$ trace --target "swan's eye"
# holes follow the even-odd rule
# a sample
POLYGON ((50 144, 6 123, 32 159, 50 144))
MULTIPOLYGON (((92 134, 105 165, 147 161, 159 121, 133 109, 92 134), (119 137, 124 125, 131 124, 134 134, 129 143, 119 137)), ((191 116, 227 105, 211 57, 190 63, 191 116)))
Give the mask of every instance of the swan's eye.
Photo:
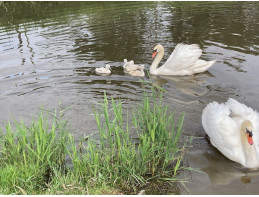
POLYGON ((153 49, 153 53, 158 51, 157 50, 156 48, 154 51, 153 49))
POLYGON ((250 135, 248 136, 251 137, 253 136, 252 131, 249 131, 247 128, 246 131, 246 133, 250 135))

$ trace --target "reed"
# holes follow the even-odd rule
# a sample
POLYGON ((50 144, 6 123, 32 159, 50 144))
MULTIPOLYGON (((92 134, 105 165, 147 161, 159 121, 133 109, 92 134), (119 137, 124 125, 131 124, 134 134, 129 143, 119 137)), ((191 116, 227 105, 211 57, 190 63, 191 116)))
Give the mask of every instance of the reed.
POLYGON ((5 133, 1 131, 0 142, 0 194, 108 194, 112 190, 112 194, 121 194, 120 190, 129 191, 135 191, 140 187, 146 185, 150 180, 154 179, 171 182, 177 180, 177 174, 180 168, 183 155, 183 145, 180 144, 181 140, 181 133, 184 116, 180 116, 177 124, 175 120, 174 114, 169 112, 169 107, 163 104, 163 96, 161 91, 157 91, 151 86, 152 92, 151 96, 146 92, 143 97, 143 101, 139 104, 131 111, 123 108, 123 103, 120 99, 116 101, 112 98, 108 98, 104 93, 104 101, 97 107, 93 107, 93 111, 95 116, 98 130, 98 139, 88 138, 87 140, 83 139, 76 143, 74 137, 70 134, 67 125, 67 121, 63 121, 64 111, 55 111, 54 114, 46 113, 42 110, 37 119, 32 121, 31 126, 27 127, 24 123, 15 121, 15 130, 9 122, 6 126, 5 133), (131 134, 133 130, 137 132, 138 139, 132 139, 131 134), (72 164, 65 163, 69 159, 72 164), (49 121, 52 116, 52 122, 49 121))
MULTIPOLYGON (((147 161, 143 163, 145 164, 147 162, 153 177, 157 174, 165 176, 167 173, 171 174, 166 169, 169 165, 173 163, 177 164, 177 161, 181 161, 181 156, 182 150, 179 145, 179 144, 184 117, 183 113, 180 117, 176 126, 175 125, 174 114, 169 112, 168 111, 169 106, 163 104, 163 98, 162 100, 163 92, 161 91, 155 91, 154 87, 151 87, 152 91, 152 96, 150 96, 145 93, 142 104, 133 112, 134 115, 133 122, 138 131, 139 135, 140 143, 139 150, 141 153, 141 158, 147 161)), ((179 165, 174 165, 174 171, 173 175, 175 175, 179 165)))
POLYGON ((0 144, 1 148, 0 157, 0 175, 1 179, 0 186, 0 191, 5 194, 14 193, 19 193, 22 191, 27 191, 32 192, 41 189, 44 183, 48 182, 52 169, 56 168, 60 169, 64 166, 65 154, 65 148, 67 139, 66 122, 60 122, 59 123, 55 112, 52 124, 49 125, 48 115, 44 115, 42 110, 37 121, 33 120, 30 127, 27 127, 22 121, 19 123, 14 120, 16 129, 13 129, 9 121, 7 125, 4 133, 1 129, 0 144))
POLYGON ((84 149, 80 152, 75 148, 73 149, 72 158, 74 170, 78 175, 86 180, 94 180, 99 184, 106 184, 121 188, 134 189, 144 185, 151 179, 159 177, 161 178, 175 178, 179 169, 183 154, 183 149, 179 144, 184 116, 180 117, 177 125, 175 125, 174 116, 168 112, 168 106, 164 106, 162 102, 162 92, 157 93, 152 87, 152 97, 145 93, 142 103, 137 106, 133 111, 130 120, 128 111, 123 112, 122 101, 118 99, 117 103, 112 97, 109 101, 105 93, 104 101, 101 105, 101 109, 93 109, 96 120, 99 133, 99 141, 89 140, 83 144, 84 149), (130 129, 134 126, 138 133, 138 141, 132 141, 130 134, 130 129))

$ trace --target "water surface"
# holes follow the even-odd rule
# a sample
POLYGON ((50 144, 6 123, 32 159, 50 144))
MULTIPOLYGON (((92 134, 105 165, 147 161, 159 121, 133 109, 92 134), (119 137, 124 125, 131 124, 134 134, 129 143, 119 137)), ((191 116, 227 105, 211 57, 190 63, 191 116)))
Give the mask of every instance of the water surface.
MULTIPOLYGON (((188 181, 186 185, 189 191, 183 187, 179 187, 176 193, 187 194, 258 194, 259 172, 249 170, 227 159, 208 143, 206 136, 201 124, 201 114, 204 107, 211 101, 225 102, 230 96, 258 111, 259 107, 258 77, 259 73, 258 57, 259 51, 258 35, 259 29, 259 2, 48 2, 32 3, 12 2, 13 6, 6 6, 5 11, 1 10, 0 27, 0 121, 1 128, 12 116, 16 119, 20 118, 29 123, 42 106, 46 109, 53 110, 59 105, 63 108, 73 106, 66 114, 74 136, 78 139, 95 131, 96 127, 91 107, 93 101, 102 101, 104 90, 109 96, 125 99, 125 107, 132 107, 137 102, 141 100, 144 85, 138 78, 125 75, 122 68, 123 59, 134 60, 136 64, 145 64, 146 76, 143 80, 150 80, 166 89, 165 101, 176 114, 185 113, 184 130, 184 136, 194 136, 193 146, 188 149, 184 164, 197 169, 202 172, 188 171, 182 174, 188 181), (157 43, 162 44, 166 50, 163 63, 173 50, 177 43, 198 44, 203 51, 202 60, 217 60, 216 64, 206 72, 192 76, 174 77, 148 77, 147 72, 152 62, 152 50, 157 43), (95 74, 94 69, 110 63, 113 73, 109 76, 99 76, 95 74)), ((151 191, 149 193, 166 194, 171 192, 170 188, 151 191)))

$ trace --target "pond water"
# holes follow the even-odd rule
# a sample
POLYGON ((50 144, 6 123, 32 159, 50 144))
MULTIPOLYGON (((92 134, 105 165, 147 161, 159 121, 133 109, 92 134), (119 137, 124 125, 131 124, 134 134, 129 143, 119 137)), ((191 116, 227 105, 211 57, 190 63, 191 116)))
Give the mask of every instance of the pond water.
MULTIPOLYGON (((259 79, 259 34, 259 2, 133 2, 37 2, 33 3, 11 2, 12 6, 1 7, 0 29, 0 124, 2 129, 8 120, 21 118, 26 122, 30 123, 33 116, 39 112, 42 105, 44 109, 54 110, 58 106, 64 107, 73 107, 65 113, 72 131, 77 139, 96 130, 95 121, 91 107, 93 101, 102 101, 104 91, 110 96, 125 100, 125 107, 131 107, 142 98, 144 84, 136 77, 125 75, 122 67, 124 58, 145 65, 146 75, 143 80, 150 80, 168 90, 163 99, 178 114, 185 113, 184 130, 184 136, 194 136, 192 147, 188 148, 184 164, 200 171, 187 171, 182 174, 187 180, 186 187, 179 187, 176 193, 183 194, 258 194, 259 171, 248 170, 226 158, 207 142, 206 136, 201 124, 201 114, 204 107, 211 101, 224 102, 231 97, 259 111, 259 93, 258 89, 259 79), (207 72, 192 76, 174 77, 148 77, 147 72, 152 62, 152 51, 157 42, 165 47, 165 58, 170 55, 177 43, 198 44, 203 50, 202 60, 218 60, 207 72), (109 63, 112 68, 112 74, 108 76, 99 76, 95 74, 94 69, 109 63)), ((171 192, 168 188, 164 190, 160 188, 148 193, 166 194, 171 192)))

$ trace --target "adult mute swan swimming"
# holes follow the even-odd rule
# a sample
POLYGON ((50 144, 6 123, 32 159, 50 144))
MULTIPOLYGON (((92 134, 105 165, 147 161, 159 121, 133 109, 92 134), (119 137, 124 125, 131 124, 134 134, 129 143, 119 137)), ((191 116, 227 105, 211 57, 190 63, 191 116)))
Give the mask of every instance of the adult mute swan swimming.
POLYGON ((197 59, 201 56, 202 52, 198 45, 194 44, 190 45, 182 44, 177 44, 177 45, 172 53, 166 62, 161 67, 157 68, 159 63, 163 57, 164 55, 164 49, 162 45, 159 44, 154 48, 152 58, 155 58, 150 68, 150 74, 153 75, 191 75, 197 73, 204 72, 216 62, 216 60, 212 61, 206 61, 199 59, 197 59))
POLYGON ((231 98, 229 98, 227 102, 220 104, 214 101, 214 102, 208 104, 203 111, 202 116, 202 124, 206 133, 207 133, 210 139, 212 145, 218 149, 221 153, 231 160, 239 163, 248 168, 258 168, 259 166, 259 114, 251 108, 246 106, 231 98))
POLYGON ((99 74, 110 74, 111 73, 110 66, 108 63, 105 67, 97 68, 95 70, 96 73, 99 74))

